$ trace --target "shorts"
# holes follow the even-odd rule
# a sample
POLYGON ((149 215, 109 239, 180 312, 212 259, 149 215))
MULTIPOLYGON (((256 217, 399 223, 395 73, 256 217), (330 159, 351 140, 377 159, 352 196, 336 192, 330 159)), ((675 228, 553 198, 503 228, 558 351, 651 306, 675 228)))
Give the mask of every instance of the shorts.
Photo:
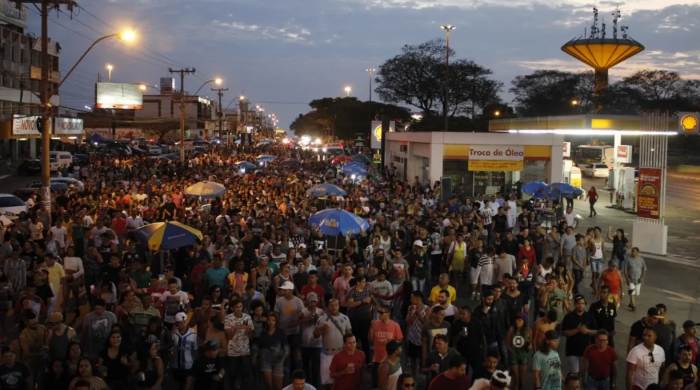
POLYGON ((602 271, 603 265, 603 261, 604 260, 600 259, 591 258, 590 261, 590 267, 592 272, 595 273, 600 274, 602 271))
POLYGON ((470 281, 472 285, 476 285, 478 283, 480 274, 481 272, 481 267, 470 267, 470 281))
POLYGON ((522 349, 512 349, 511 352, 511 365, 528 365, 529 357, 530 353, 526 350, 521 348, 522 349))
POLYGON ((327 354, 322 351, 320 357, 320 374, 321 384, 326 385, 330 385, 334 383, 333 379, 330 375, 330 366, 332 361, 335 354, 327 354))
POLYGON ((260 350, 260 370, 264 372, 272 372, 272 376, 284 376, 285 361, 287 356, 286 350, 278 347, 279 348, 264 348, 260 350))
POLYGON ((635 296, 639 296, 641 291, 642 284, 640 280, 639 282, 635 283, 631 282, 629 283, 628 288, 629 294, 635 296))
POLYGON ((581 357, 577 356, 566 356, 566 361, 568 364, 569 369, 568 372, 571 373, 579 373, 580 369, 580 365, 579 367, 581 357))

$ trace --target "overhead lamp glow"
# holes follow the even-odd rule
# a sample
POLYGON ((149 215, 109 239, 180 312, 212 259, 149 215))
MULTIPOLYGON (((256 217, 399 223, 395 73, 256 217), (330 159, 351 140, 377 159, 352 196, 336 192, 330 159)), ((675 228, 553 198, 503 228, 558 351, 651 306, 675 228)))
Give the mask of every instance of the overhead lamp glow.
POLYGON ((137 35, 136 31, 130 28, 128 28, 121 31, 118 35, 119 39, 120 39, 125 42, 130 43, 136 41, 137 37, 137 35))
POLYGON ((516 130, 510 129, 507 133, 516 134, 550 134, 561 135, 584 136, 598 135, 603 136, 614 136, 618 135, 623 136, 641 136, 645 135, 668 136, 673 136, 678 135, 678 131, 658 131, 636 130, 603 129, 522 129, 516 130))

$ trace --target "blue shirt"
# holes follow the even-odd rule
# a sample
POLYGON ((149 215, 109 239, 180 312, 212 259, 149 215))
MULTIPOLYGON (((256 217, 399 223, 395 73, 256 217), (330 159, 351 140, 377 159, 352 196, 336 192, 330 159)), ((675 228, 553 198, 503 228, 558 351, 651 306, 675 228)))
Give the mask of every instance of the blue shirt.
POLYGON ((208 268, 205 274, 205 279, 207 282, 207 286, 210 287, 214 286, 223 287, 225 284, 226 278, 230 272, 226 267, 222 267, 218 268, 208 268))

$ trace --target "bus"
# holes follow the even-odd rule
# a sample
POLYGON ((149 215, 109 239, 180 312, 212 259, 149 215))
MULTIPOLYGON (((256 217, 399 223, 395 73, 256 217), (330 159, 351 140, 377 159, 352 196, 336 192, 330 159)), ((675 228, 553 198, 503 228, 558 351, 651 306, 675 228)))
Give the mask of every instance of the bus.
POLYGON ((595 164, 605 164, 609 167, 612 167, 614 160, 614 147, 609 145, 581 145, 574 148, 574 161, 577 166, 595 164))

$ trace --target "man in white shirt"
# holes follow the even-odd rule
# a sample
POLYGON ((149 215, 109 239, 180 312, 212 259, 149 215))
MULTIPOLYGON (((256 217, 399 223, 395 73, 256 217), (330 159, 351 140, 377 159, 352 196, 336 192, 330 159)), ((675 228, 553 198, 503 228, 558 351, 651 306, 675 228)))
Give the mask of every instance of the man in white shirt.
POLYGON ((75 248, 71 244, 66 251, 66 255, 63 260, 63 265, 65 273, 64 281, 65 285, 63 290, 64 294, 64 300, 66 300, 70 297, 70 293, 73 292, 74 297, 77 298, 79 294, 79 287, 83 284, 84 268, 82 258, 75 256, 75 248))
POLYGON ((313 335, 321 337, 323 346, 320 362, 320 376, 322 385, 328 385, 333 383, 330 373, 330 365, 335 355, 342 350, 344 342, 343 341, 346 334, 352 333, 351 323, 348 317, 340 312, 340 302, 336 298, 329 300, 327 313, 319 318, 313 335))
POLYGON ((627 371, 626 386, 628 390, 642 390, 647 388, 651 384, 659 383, 659 377, 661 368, 665 360, 665 353, 662 347, 655 344, 657 336, 656 331, 651 328, 646 328, 643 333, 643 342, 631 349, 627 357, 627 371))

